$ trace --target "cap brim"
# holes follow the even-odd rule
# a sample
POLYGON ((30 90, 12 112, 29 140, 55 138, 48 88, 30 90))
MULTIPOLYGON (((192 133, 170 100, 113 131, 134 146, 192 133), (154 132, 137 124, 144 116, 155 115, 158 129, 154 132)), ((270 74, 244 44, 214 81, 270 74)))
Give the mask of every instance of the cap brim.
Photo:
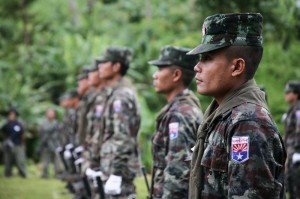
POLYGON ((112 60, 110 60, 105 57, 98 57, 100 58, 96 58, 95 61, 98 63, 104 63, 110 61, 112 60))
POLYGON ((199 45, 195 48, 187 53, 187 55, 194 55, 203 53, 208 52, 219 49, 232 45, 230 43, 226 43, 221 45, 217 44, 201 44, 199 45))
POLYGON ((169 66, 173 64, 171 61, 157 60, 151 60, 153 61, 149 61, 148 64, 158 66, 169 66))

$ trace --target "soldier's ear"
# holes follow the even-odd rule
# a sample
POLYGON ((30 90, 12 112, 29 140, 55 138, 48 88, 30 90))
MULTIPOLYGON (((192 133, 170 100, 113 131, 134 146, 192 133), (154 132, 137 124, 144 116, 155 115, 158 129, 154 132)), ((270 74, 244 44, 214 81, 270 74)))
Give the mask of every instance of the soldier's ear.
POLYGON ((180 80, 182 76, 182 71, 179 69, 175 69, 173 72, 173 81, 175 82, 180 80))
POLYGON ((237 58, 233 60, 232 63, 231 69, 232 71, 232 76, 235 77, 242 75, 245 71, 246 70, 245 65, 245 60, 241 58, 237 58))
POLYGON ((117 73, 120 72, 121 68, 121 64, 118 62, 117 62, 113 64, 113 71, 117 73))

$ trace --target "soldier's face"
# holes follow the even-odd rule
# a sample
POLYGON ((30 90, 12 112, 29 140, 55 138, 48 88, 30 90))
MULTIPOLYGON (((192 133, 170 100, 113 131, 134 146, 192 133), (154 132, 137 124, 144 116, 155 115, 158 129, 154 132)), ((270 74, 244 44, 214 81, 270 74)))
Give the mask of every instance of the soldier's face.
POLYGON ((197 92, 201 94, 214 97, 218 101, 222 101, 233 85, 230 67, 232 63, 228 61, 223 50, 217 50, 219 51, 214 51, 201 54, 200 62, 193 68, 196 73, 195 77, 197 86, 197 92))
POLYGON ((98 70, 100 79, 111 79, 114 75, 115 74, 113 68, 114 70, 112 62, 108 61, 108 62, 99 63, 98 66, 98 70))
POLYGON ((173 81, 173 72, 174 70, 169 67, 158 67, 158 69, 153 75, 153 84, 156 92, 161 93, 166 93, 170 92, 171 89, 172 91, 173 86, 172 86, 174 82, 173 81))
POLYGON ((99 75, 98 71, 93 71, 89 73, 88 76, 88 82, 90 86, 95 86, 99 83, 100 79, 99 80, 99 75))
POLYGON ((293 104, 293 103, 297 102, 298 95, 292 92, 289 92, 285 93, 285 101, 289 103, 289 104, 293 104))
POLYGON ((88 79, 83 79, 78 82, 77 92, 81 95, 85 93, 89 86, 88 81, 88 79))

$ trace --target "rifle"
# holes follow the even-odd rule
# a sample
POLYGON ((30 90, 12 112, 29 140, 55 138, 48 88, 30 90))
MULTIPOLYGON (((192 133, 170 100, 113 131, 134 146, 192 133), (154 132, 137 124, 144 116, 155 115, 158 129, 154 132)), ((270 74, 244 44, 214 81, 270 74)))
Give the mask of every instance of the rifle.
POLYGON ((64 153, 65 149, 64 151, 63 147, 58 147, 57 146, 56 151, 63 164, 66 171, 70 170, 69 169, 66 161, 64 157, 64 153))
POLYGON ((150 189, 147 177, 147 175, 145 167, 143 167, 145 166, 141 167, 142 172, 144 177, 148 192, 149 196, 150 194, 150 189))
POLYGON ((152 172, 151 187, 149 192, 149 196, 148 194, 147 199, 153 199, 153 195, 152 194, 154 186, 154 177, 156 169, 156 168, 157 167, 153 166, 152 172))
POLYGON ((105 199, 105 195, 102 181, 101 176, 103 175, 101 171, 96 171, 92 169, 88 168, 85 173, 86 176, 93 180, 93 185, 96 180, 97 186, 97 190, 100 196, 100 199, 105 199))

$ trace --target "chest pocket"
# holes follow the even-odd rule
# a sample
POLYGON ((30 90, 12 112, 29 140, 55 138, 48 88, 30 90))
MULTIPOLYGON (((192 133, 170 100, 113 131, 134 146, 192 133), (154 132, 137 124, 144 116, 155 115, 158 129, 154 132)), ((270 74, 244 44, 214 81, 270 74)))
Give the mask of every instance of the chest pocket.
POLYGON ((218 145, 211 145, 209 142, 206 148, 205 148, 203 156, 201 161, 201 165, 205 167, 207 167, 215 171, 224 172, 228 171, 227 170, 228 160, 228 155, 225 147, 218 145))

